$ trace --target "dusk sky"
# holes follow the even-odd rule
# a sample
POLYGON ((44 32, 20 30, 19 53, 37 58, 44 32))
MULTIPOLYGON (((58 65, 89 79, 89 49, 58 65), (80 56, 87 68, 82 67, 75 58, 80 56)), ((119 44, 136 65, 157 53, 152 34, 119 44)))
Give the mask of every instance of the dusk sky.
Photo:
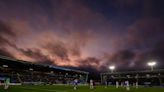
POLYGON ((93 69, 96 71, 107 71, 108 65, 116 65, 118 70, 129 70, 150 69, 146 64, 148 61, 153 60, 157 61, 157 68, 164 68, 164 0, 0 0, 0 55, 11 57, 16 59, 45 64, 58 66, 69 67, 74 67, 80 69, 93 69))

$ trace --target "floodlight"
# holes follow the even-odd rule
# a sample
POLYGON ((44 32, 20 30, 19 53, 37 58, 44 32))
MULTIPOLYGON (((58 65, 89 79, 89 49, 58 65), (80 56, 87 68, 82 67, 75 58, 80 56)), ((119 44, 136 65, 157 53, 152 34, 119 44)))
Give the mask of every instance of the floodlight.
POLYGON ((8 65, 3 65, 4 68, 8 68, 8 65))
POLYGON ((156 62, 148 62, 148 66, 155 66, 156 64, 156 62))
POLYGON ((31 68, 28 69, 31 71, 33 71, 33 69, 31 68))
POLYGON ((154 61, 150 61, 152 62, 148 62, 147 65, 150 66, 152 71, 154 70, 154 67, 157 63, 154 61))
POLYGON ((115 70, 115 66, 113 65, 111 66, 109 66, 109 68, 113 74, 113 70, 115 70))

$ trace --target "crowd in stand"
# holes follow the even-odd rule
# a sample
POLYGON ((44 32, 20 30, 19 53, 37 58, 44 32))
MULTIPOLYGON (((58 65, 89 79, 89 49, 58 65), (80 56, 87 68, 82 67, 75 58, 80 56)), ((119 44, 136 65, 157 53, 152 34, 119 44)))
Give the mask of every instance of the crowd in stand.
MULTIPOLYGON (((11 83, 15 83, 30 84, 72 84, 72 81, 76 78, 78 78, 79 79, 81 83, 85 83, 85 79, 86 75, 77 74, 73 73, 69 73, 65 71, 66 72, 59 72, 57 71, 53 72, 55 71, 45 72, 32 70, 28 69, 30 70, 14 70, 9 68, 7 69, 1 67, 0 70, 1 71, 0 76, 1 79, 6 77, 11 79, 11 83)), ((2 83, 3 81, 4 80, 0 80, 2 83)))

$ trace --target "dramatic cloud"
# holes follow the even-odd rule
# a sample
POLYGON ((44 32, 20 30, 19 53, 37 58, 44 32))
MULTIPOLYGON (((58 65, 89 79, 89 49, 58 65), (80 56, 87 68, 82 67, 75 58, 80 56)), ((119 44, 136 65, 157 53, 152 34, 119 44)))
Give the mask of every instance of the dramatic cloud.
POLYGON ((24 55, 29 57, 40 63, 51 65, 51 64, 54 65, 55 65, 55 62, 52 60, 47 56, 46 56, 42 53, 41 52, 39 49, 31 49, 23 50, 25 49, 20 49, 18 50, 24 54, 24 55))
POLYGON ((8 52, 6 48, 0 48, 0 55, 1 55, 14 58, 12 54, 9 52, 8 52))
POLYGON ((163 24, 163 18, 150 18, 146 19, 142 19, 137 21, 131 26, 129 26, 128 31, 127 37, 126 41, 127 40, 129 44, 129 46, 135 47, 138 48, 136 47, 141 47, 141 48, 145 46, 147 48, 148 48, 155 44, 157 42, 163 39, 164 32, 163 30, 164 28, 162 24, 163 24), (152 44, 153 42, 154 44, 152 44))
POLYGON ((8 26, 8 24, 3 22, 4 21, 0 21, 0 55, 2 55, 14 58, 14 57, 13 53, 10 52, 8 48, 8 47, 12 46, 12 42, 10 42, 14 40, 12 39, 15 39, 16 35, 11 28, 9 24, 8 26))
POLYGON ((164 19, 162 12, 164 7, 161 6, 162 9, 160 9, 156 6, 161 5, 159 2, 155 2, 151 0, 102 0, 98 1, 90 0, 44 0, 16 0, 12 1, 6 0, 0 0, 0 54, 22 60, 33 62, 37 62, 45 64, 49 64, 58 66, 71 67, 75 67, 80 69, 104 71, 108 70, 108 66, 112 64, 117 65, 118 69, 139 69, 145 67, 145 63, 149 60, 156 59, 162 63, 160 67, 163 65, 162 60, 164 60, 163 55, 164 33, 164 29, 163 25, 164 19))
POLYGON ((87 59, 76 61, 79 63, 80 67, 97 67, 99 65, 100 61, 99 59, 93 57, 90 57, 86 58, 87 59), (83 65, 80 64, 83 63, 83 65))
POLYGON ((43 47, 46 48, 50 54, 51 53, 53 55, 55 55, 61 58, 62 60, 69 61, 68 54, 68 52, 63 43, 57 42, 55 44, 51 43, 45 44, 47 45, 43 47))
POLYGON ((9 41, 8 38, 9 40, 12 36, 14 39, 15 35, 15 34, 12 30, 9 25, 4 23, 5 22, 0 21, 0 42, 3 46, 5 43, 6 45, 11 43, 9 41))

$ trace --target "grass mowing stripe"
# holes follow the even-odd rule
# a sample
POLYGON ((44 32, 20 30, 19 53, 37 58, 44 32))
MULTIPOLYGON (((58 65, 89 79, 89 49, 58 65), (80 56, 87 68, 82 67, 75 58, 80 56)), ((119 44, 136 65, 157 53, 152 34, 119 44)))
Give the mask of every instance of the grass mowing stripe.
POLYGON ((67 91, 55 90, 50 90, 37 88, 24 87, 19 87, 25 89, 26 89, 39 90, 45 91, 56 92, 67 92, 67 91))
POLYGON ((22 86, 11 86, 8 90, 4 90, 3 87, 0 87, 0 92, 160 92, 164 92, 164 88, 160 87, 140 87, 137 89, 133 87, 130 87, 132 88, 128 91, 125 89, 127 88, 122 87, 116 88, 113 86, 109 86, 105 88, 105 86, 96 86, 96 88, 94 89, 90 89, 89 86, 78 86, 78 89, 77 90, 73 90, 73 86, 62 86, 46 85, 39 85, 41 86, 35 85, 27 85, 22 86))

